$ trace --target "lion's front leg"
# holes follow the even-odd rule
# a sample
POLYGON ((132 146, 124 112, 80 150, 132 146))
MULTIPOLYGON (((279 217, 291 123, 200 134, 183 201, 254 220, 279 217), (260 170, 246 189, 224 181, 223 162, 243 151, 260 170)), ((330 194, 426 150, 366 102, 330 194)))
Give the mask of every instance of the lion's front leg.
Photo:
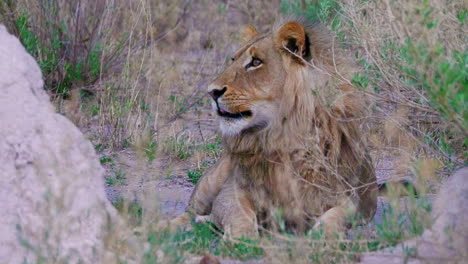
POLYGON ((189 203, 187 210, 197 215, 207 215, 211 213, 213 203, 220 191, 223 185, 226 181, 232 170, 231 159, 229 156, 225 156, 221 158, 214 168, 200 178, 200 179, 192 193, 189 203))
POLYGON ((348 197, 339 205, 331 208, 324 213, 324 214, 320 216, 314 225, 312 229, 316 229, 323 228, 325 235, 339 234, 343 232, 345 228, 347 220, 355 215, 357 211, 357 208, 355 204, 352 199, 348 197))
POLYGON ((237 186, 234 179, 228 179, 228 180, 214 202, 212 212, 210 219, 216 226, 224 231, 224 239, 230 238, 249 237, 258 237, 258 232, 257 219, 252 201, 251 201, 249 196, 237 186))
POLYGON ((180 226, 185 226, 189 225, 192 217, 191 215, 207 215, 211 213, 213 203, 221 188, 230 174, 231 168, 231 158, 225 156, 220 159, 216 165, 204 175, 202 176, 192 192, 188 207, 185 213, 169 221, 160 222, 158 225, 162 228, 169 226, 173 229, 180 226))

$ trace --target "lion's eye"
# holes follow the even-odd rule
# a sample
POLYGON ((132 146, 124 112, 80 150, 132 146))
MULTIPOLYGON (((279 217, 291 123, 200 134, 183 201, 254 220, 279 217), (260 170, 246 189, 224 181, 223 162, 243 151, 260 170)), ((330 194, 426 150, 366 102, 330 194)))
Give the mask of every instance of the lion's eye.
POLYGON ((262 61, 256 58, 253 58, 252 62, 252 66, 256 67, 260 65, 262 62, 262 61))
POLYGON ((259 59, 255 57, 254 58, 253 56, 251 61, 247 66, 246 64, 246 69, 253 67, 257 67, 261 65, 263 62, 259 59))

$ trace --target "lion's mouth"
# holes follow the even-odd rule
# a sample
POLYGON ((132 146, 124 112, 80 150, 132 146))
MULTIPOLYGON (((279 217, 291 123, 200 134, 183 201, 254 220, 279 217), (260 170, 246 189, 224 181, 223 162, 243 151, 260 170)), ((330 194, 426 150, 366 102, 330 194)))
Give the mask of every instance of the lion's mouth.
POLYGON ((217 106, 217 112, 219 116, 227 118, 239 119, 243 118, 250 117, 252 116, 252 112, 250 110, 234 113, 229 112, 217 106))

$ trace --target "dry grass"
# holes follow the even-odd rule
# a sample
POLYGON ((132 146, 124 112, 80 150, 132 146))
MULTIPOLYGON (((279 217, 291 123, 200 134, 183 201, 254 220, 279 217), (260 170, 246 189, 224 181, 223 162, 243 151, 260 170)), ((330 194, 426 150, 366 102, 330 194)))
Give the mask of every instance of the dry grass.
MULTIPOLYGON (((444 82, 451 78, 450 73, 441 71, 440 65, 448 62, 455 63, 454 52, 466 53, 467 34, 468 26, 457 17, 467 8, 463 1, 397 1, 357 1, 349 1, 342 6, 341 14, 346 24, 343 29, 347 34, 351 45, 356 46, 356 56, 365 70, 363 74, 374 88, 371 95, 376 98, 376 112, 378 121, 383 123, 383 141, 388 146, 420 151, 422 147, 431 154, 459 164, 466 148, 464 141, 467 135, 466 106, 453 102, 466 91, 466 76, 448 87, 444 87, 444 82)), ((453 74, 466 74, 466 62, 461 62, 459 71, 453 74)))
MULTIPOLYGON (((211 124, 207 112, 208 104, 203 91, 207 83, 222 70, 227 57, 234 49, 240 26, 250 23, 265 31, 283 7, 291 7, 288 12, 299 13, 312 10, 303 7, 311 6, 320 11, 314 17, 329 25, 347 49, 353 52, 362 70, 351 82, 363 88, 374 100, 373 115, 369 117, 370 137, 377 163, 391 154, 398 165, 395 176, 415 175, 422 192, 432 192, 440 182, 439 169, 442 164, 452 169, 467 161, 466 55, 468 39, 467 4, 462 0, 432 1, 357 1, 274 1, 268 4, 257 1, 239 1, 235 3, 220 1, 154 1, 146 0, 74 1, 56 0, 48 1, 8 0, 0 3, 0 22, 5 23, 11 32, 19 36, 30 53, 36 57, 43 71, 47 89, 59 109, 79 126, 95 144, 111 152, 130 147, 151 163, 156 158, 170 156, 176 160, 187 160, 184 164, 203 169, 219 156, 218 143, 209 128, 211 124), (454 66, 451 72, 444 71, 439 66, 445 63, 454 66), (457 56, 466 56, 457 64, 457 56), (450 74, 455 75, 456 81, 451 82, 450 74)), ((122 242, 132 235, 116 233, 107 240, 108 248, 114 252, 132 251, 135 258, 144 263, 179 263, 190 257, 191 253, 200 254, 213 248, 211 240, 216 240, 218 253, 241 259, 261 255, 255 248, 262 248, 267 263, 351 262, 361 252, 389 245, 415 234, 430 224, 426 205, 412 199, 407 207, 398 204, 398 198, 391 201, 391 209, 404 207, 410 228, 399 226, 395 209, 387 216, 393 219, 370 234, 365 230, 355 232, 352 240, 341 238, 332 241, 312 233, 300 238, 277 232, 252 244, 243 240, 235 244, 223 243, 209 227, 198 227, 190 234, 155 233, 155 220, 160 217, 153 193, 145 193, 135 212, 127 202, 120 208, 137 235, 133 248, 122 242)))

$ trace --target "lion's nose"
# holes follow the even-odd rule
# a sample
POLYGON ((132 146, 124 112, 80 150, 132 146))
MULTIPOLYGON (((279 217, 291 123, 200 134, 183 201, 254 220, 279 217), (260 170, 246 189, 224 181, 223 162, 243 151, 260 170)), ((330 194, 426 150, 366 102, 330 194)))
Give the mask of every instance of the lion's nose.
POLYGON ((214 89, 208 92, 209 94, 213 99, 213 100, 218 101, 216 100, 220 97, 226 92, 227 88, 225 85, 221 90, 217 89, 214 89))

